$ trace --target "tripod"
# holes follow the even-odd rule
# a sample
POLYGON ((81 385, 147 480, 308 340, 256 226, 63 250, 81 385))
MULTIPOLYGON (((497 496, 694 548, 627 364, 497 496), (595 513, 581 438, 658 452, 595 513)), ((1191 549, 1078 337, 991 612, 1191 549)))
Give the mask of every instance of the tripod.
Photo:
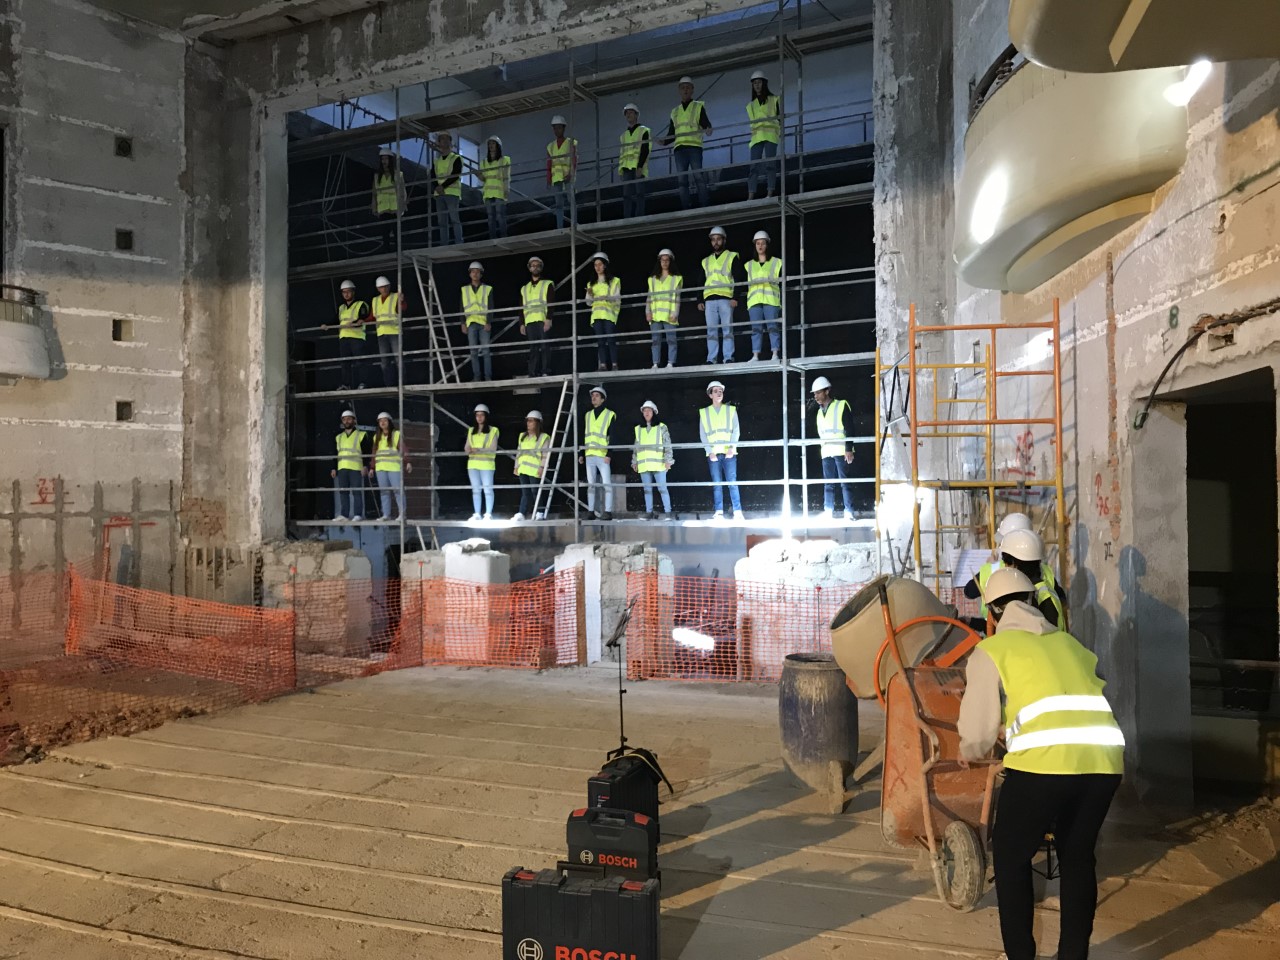
POLYGON ((662 770, 654 753, 646 749, 629 746, 625 732, 625 717, 624 698, 627 691, 624 686, 624 656, 621 642, 631 618, 633 610, 639 598, 633 597, 617 620, 613 632, 604 647, 618 652, 619 737, 619 746, 607 752, 606 763, 628 755, 633 756, 645 763, 658 780, 666 784, 670 793, 674 794, 674 788, 662 770))

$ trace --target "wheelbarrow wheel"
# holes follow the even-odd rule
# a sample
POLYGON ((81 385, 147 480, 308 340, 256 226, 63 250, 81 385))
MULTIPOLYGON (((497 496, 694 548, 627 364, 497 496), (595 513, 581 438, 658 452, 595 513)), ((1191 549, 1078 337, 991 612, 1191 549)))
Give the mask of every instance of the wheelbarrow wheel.
POLYGON ((973 911, 985 892, 985 855, 976 831, 966 823, 955 820, 946 828, 943 839, 944 874, 946 882, 945 900, 952 908, 962 912, 973 911))

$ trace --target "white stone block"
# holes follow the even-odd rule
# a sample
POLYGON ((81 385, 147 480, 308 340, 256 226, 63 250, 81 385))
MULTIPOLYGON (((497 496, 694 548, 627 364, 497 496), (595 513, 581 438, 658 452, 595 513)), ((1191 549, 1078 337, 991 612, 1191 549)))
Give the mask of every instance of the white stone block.
POLYGON ((764 563, 778 563, 795 559, 799 557, 801 546, 800 542, 790 539, 777 538, 763 541, 754 546, 748 554, 748 558, 764 563))
POLYGON ((444 560, 445 576, 449 579, 476 583, 495 584, 505 584, 510 582, 510 557, 502 552, 488 550, 476 552, 450 551, 446 548, 444 560))
POLYGON ((328 577, 341 577, 346 571, 346 557, 341 553, 330 553, 324 557, 320 571, 323 576, 328 577))
POLYGON ((417 551, 402 556, 400 563, 400 575, 402 580, 437 579, 445 576, 445 558, 442 551, 417 551))
POLYGON ((833 539, 803 541, 799 546, 799 561, 805 563, 826 563, 831 552, 837 545, 833 539))
POLYGON ((490 541, 479 537, 475 537, 464 540, 445 544, 443 550, 446 557, 476 553, 489 552, 491 548, 490 541))

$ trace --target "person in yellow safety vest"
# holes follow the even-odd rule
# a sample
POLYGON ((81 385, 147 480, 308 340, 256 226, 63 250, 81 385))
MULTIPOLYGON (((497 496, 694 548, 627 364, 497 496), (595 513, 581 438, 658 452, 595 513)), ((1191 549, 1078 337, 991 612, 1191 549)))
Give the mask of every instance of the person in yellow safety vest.
POLYGON ((993 834, 993 861, 1003 947, 1009 960, 1032 960, 1036 955, 1032 863, 1051 831, 1060 864, 1060 930, 1057 956, 1063 960, 1086 960, 1097 902, 1096 853, 1097 838, 1123 774, 1125 737, 1104 694, 1096 656, 1069 634, 1052 626, 1032 604, 1035 586, 1022 572, 1003 568, 988 579, 984 597, 998 628, 969 655, 958 721, 960 764, 991 760, 991 751, 1002 730, 1005 736, 1004 783, 1000 790, 993 834))
MULTIPOLYGON (((1006 538, 1017 531, 1031 531, 1031 520, 1022 512, 1012 512, 1003 519, 996 530, 997 543, 1001 545, 994 553, 992 561, 982 565, 975 576, 964 587, 964 596, 969 600, 980 599, 987 580, 995 571, 1012 565, 1002 557, 1002 549, 1006 538)), ((1051 565, 1043 561, 1043 544, 1041 540, 1041 561, 1038 576, 1033 566, 1023 570, 1038 586, 1042 585, 1046 588, 1045 595, 1038 599, 1050 599, 1048 594, 1052 593, 1056 599, 1055 608, 1065 611, 1065 594, 1057 583, 1051 565)), ((987 615, 986 603, 980 603, 980 619, 973 625, 980 630, 985 630, 987 615)))
POLYGON ((705 449, 713 485, 714 519, 724 520, 724 508, 722 484, 728 483, 734 520, 744 520, 737 479, 736 445, 740 438, 740 429, 736 407, 724 404, 725 386, 719 380, 710 382, 706 392, 713 402, 699 411, 700 439, 705 449))
POLYGON ((384 387, 396 387, 399 381, 401 319, 403 315, 402 294, 391 292, 391 280, 385 276, 379 276, 375 282, 378 294, 371 304, 384 387))
POLYGON ((835 491, 838 484, 842 494, 845 520, 854 520, 854 512, 852 485, 848 483, 848 469, 854 458, 854 448, 848 421, 850 406, 845 399, 833 399, 831 382, 824 376, 819 376, 811 385, 811 405, 816 408, 817 434, 821 441, 820 453, 824 482, 824 518, 834 519, 835 491))
POLYGON ((706 316, 707 365, 720 362, 723 340, 723 362, 730 363, 734 358, 733 310, 739 305, 734 296, 734 266, 738 259, 737 253, 726 250, 727 235, 723 227, 714 226, 708 234, 712 253, 701 261, 705 276, 703 298, 698 307, 706 316))
POLYGON ((652 275, 648 279, 648 297, 646 303, 646 320, 650 326, 652 369, 657 370, 661 364, 661 347, 664 336, 667 344, 667 368, 675 368, 677 359, 677 335, 683 278, 678 272, 674 252, 667 247, 659 251, 652 275))
POLYGON ((468 430, 464 450, 468 457, 466 466, 472 494, 473 512, 468 521, 492 520, 497 447, 499 436, 499 429, 488 425, 487 420, 490 412, 488 406, 480 403, 474 409, 475 427, 468 430), (484 505, 482 518, 482 494, 484 505))
POLYGON ((1014 529, 1003 538, 999 546, 1001 567, 1018 569, 1032 581, 1036 591, 1034 602, 1048 621, 1056 627, 1067 629, 1065 613, 1065 595, 1057 584, 1050 567, 1044 562, 1045 550, 1042 538, 1032 530, 1014 529))
POLYGON ((532 280, 521 288, 521 299, 523 311, 521 334, 530 340, 530 349, 528 368, 528 376, 533 377, 550 374, 550 344, 545 340, 552 327, 550 300, 553 289, 551 281, 542 278, 544 263, 540 257, 534 255, 526 262, 532 280))
POLYGON ((779 97, 771 93, 767 76, 762 70, 755 70, 751 76, 751 98, 746 107, 751 126, 750 157, 752 162, 748 179, 748 200, 755 199, 761 170, 765 172, 768 197, 774 197, 777 177, 777 164, 771 161, 777 156, 782 131, 779 97))
POLYGON ((544 519, 543 512, 534 513, 539 485, 546 467, 550 437, 541 431, 543 417, 537 409, 529 411, 526 417, 526 428, 518 440, 515 470, 521 489, 520 509, 512 519, 521 522, 527 518, 537 520, 544 519))
POLYGON ((751 325, 752 361, 758 361, 763 348, 764 337, 767 332, 774 361, 781 361, 781 329, 782 301, 781 282, 783 263, 781 259, 770 255, 769 248, 771 239, 767 231, 756 231, 753 240, 756 255, 746 263, 748 287, 747 305, 751 325))
POLYGON ((507 201, 509 197, 511 178, 511 158, 504 155, 501 138, 494 134, 487 139, 486 156, 480 163, 480 174, 483 185, 482 198, 485 205, 490 238, 504 238, 508 233, 507 201))
POLYGON ((460 155, 454 152, 451 133, 444 132, 437 134, 436 145, 437 157, 433 162, 434 194, 437 212, 439 244, 462 243, 464 238, 460 212, 462 189, 463 161, 460 155))
POLYGON ((672 110, 666 134, 660 142, 663 146, 674 144, 673 157, 679 180, 679 189, 682 207, 689 210, 693 205, 692 188, 696 189, 699 207, 709 206, 709 191, 706 176, 702 171, 704 140, 714 132, 703 101, 693 99, 694 85, 692 77, 684 76, 679 80, 680 104, 672 110))
POLYGON ((378 414, 376 430, 373 437, 372 468, 381 496, 381 521, 391 521, 391 501, 394 494, 400 517, 405 518, 404 474, 412 472, 412 464, 406 460, 407 453, 400 431, 395 425, 389 413, 383 412, 378 414))
POLYGON ((547 185, 554 194, 556 229, 564 228, 567 218, 573 217, 573 189, 578 161, 578 143, 576 139, 567 139, 565 135, 567 123, 564 117, 557 115, 552 118, 553 140, 547 144, 547 185))
MULTIPOLYGON (((341 301, 338 306, 338 338, 341 361, 341 383, 339 389, 346 391, 355 383, 357 390, 366 388, 361 374, 366 336, 365 326, 370 320, 369 306, 355 297, 355 283, 345 279, 340 286, 341 301)), ((334 329, 334 325, 323 325, 324 330, 334 329)))
POLYGON ((398 163, 395 151, 389 148, 382 148, 379 152, 378 168, 373 177, 372 200, 371 206, 373 215, 377 218, 382 227, 384 246, 393 247, 396 241, 396 222, 397 214, 404 210, 406 205, 406 193, 403 173, 398 168, 398 163))
POLYGON ((616 330, 621 307, 621 280, 611 273, 608 254, 598 252, 592 256, 592 276, 584 299, 590 310, 589 322, 597 343, 598 371, 619 370, 616 330))
POLYGON ((648 127, 639 124, 639 107, 633 103, 627 103, 623 110, 628 127, 620 136, 619 174, 623 185, 623 218, 645 216, 645 202, 646 184, 649 174, 648 165, 651 147, 651 132, 648 127))
POLYGON ((482 283, 484 269, 482 264, 477 261, 470 264, 468 270, 470 283, 461 288, 461 310, 463 314, 462 331, 467 337, 469 348, 473 381, 491 381, 493 377, 492 368, 490 311, 492 307, 492 287, 482 283))
POLYGON ((608 391, 602 386, 592 386, 589 396, 592 409, 586 412, 584 419, 584 454, 579 457, 579 462, 586 465, 588 489, 588 510, 596 520, 612 520, 614 496, 611 473, 610 433, 616 418, 613 411, 604 406, 608 391))
POLYGON ((641 406, 641 421, 635 428, 635 444, 631 468, 640 475, 643 484, 645 509, 642 519, 655 520, 653 487, 657 487, 661 497, 663 509, 662 520, 674 519, 667 481, 667 473, 674 464, 673 447, 667 425, 658 419, 659 408, 652 400, 646 400, 641 406))
POLYGON ((356 418, 353 410, 344 410, 340 416, 341 430, 335 437, 337 460, 336 466, 331 472, 331 478, 335 480, 335 501, 334 520, 340 522, 362 520, 364 489, 360 479, 369 473, 364 464, 364 447, 367 436, 366 432, 357 429, 356 418))

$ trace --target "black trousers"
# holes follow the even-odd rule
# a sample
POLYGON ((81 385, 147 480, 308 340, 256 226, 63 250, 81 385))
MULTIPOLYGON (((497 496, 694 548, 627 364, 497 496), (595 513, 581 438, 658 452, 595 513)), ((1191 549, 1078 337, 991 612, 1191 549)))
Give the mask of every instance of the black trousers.
POLYGON ((1034 896, 1031 865, 1048 832, 1053 832, 1060 869, 1061 912, 1058 960, 1086 960, 1097 905, 1096 846, 1099 833, 1122 776, 1106 774, 1053 775, 1007 770, 999 798, 992 840, 996 888, 1003 945, 1009 960, 1036 960, 1036 946, 1033 933, 1034 896))
POLYGON ((532 377, 550 375, 550 345, 546 339, 545 323, 536 322, 528 324, 525 328, 530 349, 528 365, 528 375, 532 377))

